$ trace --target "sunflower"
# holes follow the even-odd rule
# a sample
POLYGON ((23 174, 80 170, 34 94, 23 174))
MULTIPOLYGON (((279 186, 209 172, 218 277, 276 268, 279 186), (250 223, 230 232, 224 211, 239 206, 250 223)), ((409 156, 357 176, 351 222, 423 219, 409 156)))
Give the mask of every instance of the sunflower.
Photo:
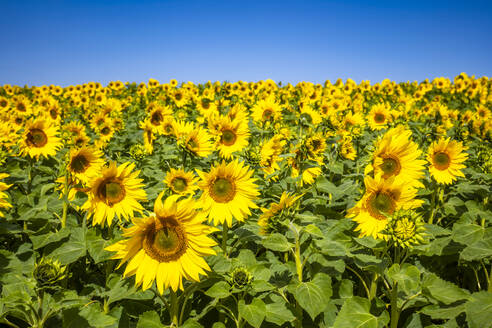
POLYGON ((274 232, 280 232, 279 226, 280 224, 278 216, 282 216, 282 214, 292 206, 297 200, 304 195, 295 195, 284 191, 278 203, 272 203, 268 209, 264 208, 261 209, 263 213, 259 218, 258 223, 260 227, 260 233, 264 235, 274 232))
MULTIPOLYGON (((0 182, 0 209, 12 207, 12 205, 5 199, 9 197, 8 196, 4 191, 8 189, 11 185, 9 185, 3 182, 0 182)), ((9 176, 8 174, 4 173, 0 173, 0 179, 3 179, 9 176)), ((0 217, 4 217, 4 215, 1 210, 0 213, 0 217)))
POLYGON ((220 153, 220 156, 230 160, 232 153, 243 150, 248 145, 249 131, 248 126, 246 121, 231 120, 226 117, 222 117, 220 121, 219 136, 216 145, 220 153))
POLYGON ((354 221, 358 223, 356 231, 360 231, 361 237, 368 235, 381 239, 383 238, 381 231, 384 230, 388 221, 387 216, 392 214, 396 211, 401 209, 406 210, 415 208, 421 205, 423 201, 414 199, 417 193, 417 189, 411 187, 405 182, 401 181, 397 181, 393 178, 385 179, 380 175, 376 175, 375 179, 367 175, 364 180, 366 190, 361 200, 352 208, 348 212, 347 217, 352 217, 354 221))
POLYGON ((388 130, 382 138, 378 140, 375 150, 372 157, 373 163, 368 165, 365 172, 366 174, 373 170, 375 174, 381 174, 384 179, 394 177, 399 180, 406 182, 415 187, 424 188, 423 184, 419 180, 424 176, 424 167, 425 161, 418 159, 422 152, 418 149, 418 145, 410 139, 412 132, 403 126, 398 127, 388 130))
POLYGON ((98 175, 104 163, 102 158, 103 154, 100 150, 90 147, 83 147, 78 149, 72 149, 70 152, 70 159, 67 168, 74 178, 84 183, 88 183, 92 177, 98 175))
POLYGON ((183 278, 189 280, 200 281, 199 274, 206 275, 206 271, 212 271, 203 257, 217 254, 212 248, 217 243, 206 235, 217 230, 202 224, 205 218, 196 211, 194 201, 190 199, 178 201, 179 195, 170 196, 163 203, 160 194, 154 205, 154 214, 144 218, 133 219, 133 226, 124 230, 123 236, 128 238, 106 248, 107 251, 117 252, 112 259, 121 259, 120 266, 128 261, 123 277, 135 276, 135 286, 142 286, 143 291, 150 288, 155 280, 158 292, 162 295, 169 286, 174 291, 183 290, 183 278))
POLYGON ((109 142, 115 133, 114 125, 113 123, 108 121, 101 125, 98 130, 99 138, 99 139, 103 144, 109 142))
POLYGON ((154 104, 150 109, 149 107, 150 112, 149 113, 148 118, 153 127, 155 128, 157 132, 161 134, 163 133, 163 129, 162 124, 164 121, 165 117, 168 117, 172 116, 172 109, 168 106, 162 106, 158 104, 152 103, 154 104))
POLYGON ((464 175, 460 170, 466 167, 463 163, 468 157, 468 154, 464 152, 465 148, 462 143, 457 141, 441 138, 438 142, 434 141, 429 148, 427 156, 427 159, 430 164, 429 171, 431 175, 438 183, 445 184, 450 184, 455 180, 457 176, 464 177, 464 175))
POLYGON ((62 146, 61 140, 57 137, 58 129, 43 119, 38 119, 34 121, 27 122, 25 130, 20 142, 20 155, 34 157, 38 160, 41 155, 47 157, 56 155, 57 150, 62 146))
POLYGON ((273 97, 266 98, 268 99, 258 101, 252 109, 252 117, 254 122, 265 124, 267 122, 280 120, 282 115, 282 110, 280 106, 273 97))
POLYGON ((101 170, 100 176, 93 178, 90 183, 90 190, 88 194, 89 198, 81 208, 88 211, 90 216, 93 216, 93 225, 99 224, 103 227, 106 220, 109 226, 116 215, 120 221, 122 216, 126 219, 133 216, 134 211, 140 212, 144 209, 137 201, 146 201, 146 193, 143 188, 142 179, 137 178, 139 171, 132 172, 136 164, 127 162, 117 167, 113 161, 108 167, 101 170))
POLYGON ((21 115, 26 116, 30 115, 32 112, 32 107, 31 103, 28 98, 24 96, 20 96, 15 99, 14 100, 13 104, 14 110, 16 113, 21 115))
POLYGON ((213 221, 214 225, 223 224, 225 222, 231 228, 233 216, 237 221, 242 221, 251 214, 250 208, 257 208, 257 206, 253 201, 259 195, 258 186, 254 183, 255 179, 250 177, 255 173, 241 162, 236 160, 227 164, 223 161, 220 165, 213 167, 209 173, 205 173, 199 170, 197 172, 201 179, 198 184, 203 192, 199 201, 199 203, 208 217, 209 221, 213 221))
POLYGON ((193 195, 196 189, 198 189, 197 183, 198 179, 192 172, 187 172, 182 169, 177 170, 172 168, 166 175, 164 182, 174 193, 182 195, 186 195, 188 194, 193 195))
POLYGON ((186 150, 196 156, 202 157, 206 157, 213 152, 212 144, 210 141, 210 136, 208 132, 203 128, 199 126, 197 127, 191 122, 178 121, 174 125, 174 133, 178 140, 178 145, 186 150))
POLYGON ((370 111, 368 115, 369 125, 372 131, 373 130, 380 130, 386 128, 388 123, 391 119, 390 111, 388 107, 388 105, 381 103, 373 106, 370 111))

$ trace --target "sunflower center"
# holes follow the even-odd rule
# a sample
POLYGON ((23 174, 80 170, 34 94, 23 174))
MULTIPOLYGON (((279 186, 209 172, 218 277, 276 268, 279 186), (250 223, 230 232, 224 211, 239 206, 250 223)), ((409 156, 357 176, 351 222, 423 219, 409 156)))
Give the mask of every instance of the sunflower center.
POLYGON ((168 262, 178 260, 185 252, 187 248, 186 238, 181 226, 174 218, 171 217, 167 218, 158 218, 156 223, 152 225, 145 235, 143 242, 143 247, 147 255, 159 262, 168 262))
POLYGON ((100 199, 101 199, 109 205, 111 206, 118 203, 124 199, 126 194, 124 186, 118 181, 110 178, 110 179, 104 181, 98 186, 97 193, 100 199))
POLYGON ((56 110, 55 109, 51 109, 50 112, 50 116, 54 119, 56 119, 58 114, 56 110))
POLYGON ((231 130, 227 129, 223 131, 222 130, 221 143, 227 146, 230 146, 234 144, 237 138, 236 134, 231 130))
POLYGON ((182 99, 182 94, 181 93, 177 93, 175 96, 176 100, 178 100, 178 101, 182 99))
POLYGON ((383 172, 383 178, 387 179, 388 178, 395 175, 395 176, 399 174, 401 167, 399 160, 393 157, 387 157, 383 159, 383 163, 380 166, 380 168, 383 172))
POLYGON ((163 119, 163 117, 161 113, 159 112, 157 112, 153 114, 151 118, 151 123, 154 125, 159 125, 160 123, 163 119))
POLYGON ((265 120, 269 120, 272 116, 273 115, 273 111, 270 109, 266 109, 263 111, 262 118, 265 120))
POLYGON ((199 147, 198 143, 196 139, 192 137, 192 138, 189 139, 187 143, 187 148, 192 151, 195 152, 199 147))
POLYGON ((210 194, 213 199, 217 202, 222 203, 226 203, 230 201, 234 198, 236 192, 236 188, 234 182, 228 179, 229 178, 220 177, 215 180, 211 186, 210 194))
POLYGON ((110 129, 108 127, 104 127, 101 131, 102 134, 104 135, 108 135, 110 133, 110 129))
POLYGON ((376 113, 374 117, 374 121, 379 124, 384 123, 385 119, 385 115, 380 113, 376 113))
POLYGON ((174 191, 178 192, 182 192, 186 190, 187 184, 186 180, 182 178, 178 177, 172 180, 172 186, 174 191))
POLYGON ((26 110, 26 107, 24 103, 18 103, 16 107, 18 111, 23 112, 27 111, 26 110))
POLYGON ((382 220, 386 219, 385 214, 392 214, 395 208, 395 203, 392 197, 385 193, 379 193, 371 196, 368 200, 368 209, 371 215, 377 219, 382 220))
POLYGON ((27 135, 27 142, 29 146, 39 148, 44 146, 47 144, 48 140, 46 133, 43 130, 35 128, 29 131, 27 135))
POLYGON ((438 152, 433 155, 433 159, 434 165, 438 170, 444 170, 448 168, 450 164, 450 160, 449 155, 443 152, 438 152))
POLYGON ((0 107, 4 107, 3 108, 7 107, 8 103, 5 99, 1 99, 3 100, 0 100, 0 107))
POLYGON ((80 155, 75 156, 72 160, 70 164, 71 169, 75 172, 77 173, 81 173, 85 171, 89 165, 89 161, 84 155, 80 154, 80 155))

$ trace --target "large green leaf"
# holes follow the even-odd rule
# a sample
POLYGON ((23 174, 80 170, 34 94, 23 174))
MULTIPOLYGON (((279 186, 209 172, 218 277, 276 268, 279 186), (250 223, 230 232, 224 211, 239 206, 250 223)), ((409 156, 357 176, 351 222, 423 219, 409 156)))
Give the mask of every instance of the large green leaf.
POLYGON ((465 307, 466 311, 467 318, 470 328, 488 328, 492 327, 492 293, 485 291, 480 291, 482 292, 473 293, 470 298, 465 307))
POLYGON ((294 294, 295 298, 299 303, 299 304, 310 316, 314 320, 318 314, 325 310, 326 307, 332 294, 331 282, 331 278, 327 275, 323 273, 318 273, 312 281, 300 283, 296 288, 294 294))
POLYGON ((480 240, 472 244, 467 246, 460 254, 460 259, 467 261, 479 260, 487 257, 492 256, 492 238, 488 238, 486 239, 480 240))
POLYGON ((254 327, 259 327, 265 318, 266 313, 267 309, 265 304, 260 298, 256 298, 249 304, 245 304, 244 300, 240 300, 238 305, 239 311, 240 316, 245 319, 248 323, 254 327))
POLYGON ((57 242, 69 236, 70 234, 70 229, 66 228, 64 228, 56 232, 54 232, 50 231, 50 232, 39 235, 31 235, 30 238, 32 242, 33 246, 33 249, 38 249, 45 246, 46 245, 55 242, 57 242))
POLYGON ((277 299, 275 303, 266 304, 266 313, 265 320, 269 322, 274 323, 280 326, 284 324, 285 322, 289 322, 294 321, 295 317, 291 311, 287 307, 284 301, 277 299))
POLYGON ((72 228, 71 231, 70 237, 68 241, 64 243, 58 248, 53 251, 49 256, 50 258, 58 259, 61 263, 63 265, 69 264, 75 261, 81 257, 86 255, 85 228, 72 228))
POLYGON ((428 296, 436 300, 445 304, 451 304, 458 301, 466 300, 470 297, 469 292, 465 290, 460 288, 454 284, 450 282, 444 280, 440 278, 434 274, 425 275, 422 283, 423 285, 423 291, 424 295, 428 296))
POLYGON ((147 311, 140 315, 136 328, 162 328, 163 326, 160 320, 160 318, 157 312, 155 311, 147 311))
POLYGON ((453 227, 452 237, 454 241, 458 242, 465 245, 470 245, 478 241, 483 237, 484 233, 484 228, 479 225, 468 223, 455 223, 453 227))
POLYGON ((209 288, 205 293, 206 295, 211 297, 214 298, 219 298, 217 299, 228 297, 230 294, 231 287, 227 282, 223 281, 219 281, 209 288))
POLYGON ((412 295, 416 293, 418 289, 420 280, 420 273, 419 269, 415 266, 406 263, 401 266, 397 264, 392 265, 388 270, 387 275, 390 279, 390 282, 398 282, 398 288, 403 291, 408 295, 412 295))
POLYGON ((293 244, 289 243, 285 236, 278 233, 274 233, 265 238, 262 242, 263 246, 268 249, 275 251, 285 252, 290 250, 293 246, 293 244))
POLYGON ((385 311, 378 317, 374 315, 370 312, 371 304, 369 300, 355 296, 354 297, 347 299, 344 303, 334 323, 333 328, 376 328, 385 326, 388 323, 389 319, 388 313, 385 311))

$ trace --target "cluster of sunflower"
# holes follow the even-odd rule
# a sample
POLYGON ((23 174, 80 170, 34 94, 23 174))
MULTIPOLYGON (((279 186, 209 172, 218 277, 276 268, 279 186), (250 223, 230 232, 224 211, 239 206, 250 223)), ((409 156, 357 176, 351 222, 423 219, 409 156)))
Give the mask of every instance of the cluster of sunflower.
MULTIPOLYGON (((67 156, 66 174, 58 179, 67 200, 75 200, 79 191, 88 198, 79 210, 86 211, 93 225, 111 226, 116 217, 118 221, 131 220, 132 226, 123 228, 125 239, 109 247, 126 266, 124 276, 136 275, 136 283, 146 290, 155 281, 161 294, 165 288, 182 289, 183 278, 197 281, 209 268, 203 257, 214 254, 215 241, 208 235, 217 230, 204 222, 231 227, 234 220, 241 222, 254 213, 260 193, 256 178, 273 183, 287 176, 293 180, 298 193, 284 190, 278 203, 270 204, 259 217, 260 231, 265 234, 275 230, 278 216, 286 212, 334 161, 355 161, 366 153, 359 143, 364 137, 383 134, 376 142, 371 162, 365 169, 365 195, 348 213, 358 224, 357 231, 378 238, 392 238, 403 246, 418 242, 421 223, 416 211, 423 202, 417 198, 418 189, 424 187, 425 163, 418 145, 437 138, 427 149, 428 172, 437 183, 449 184, 461 176, 467 156, 463 143, 473 138, 490 141, 492 128, 491 117, 492 83, 487 77, 477 78, 462 73, 453 80, 438 78, 431 82, 397 83, 387 80, 374 84, 364 81, 358 84, 351 80, 326 81, 323 85, 304 82, 282 86, 272 81, 194 84, 190 82, 179 85, 175 79, 163 84, 153 79, 139 85, 119 81, 111 82, 105 87, 97 82, 63 88, 55 86, 23 88, 7 85, 0 88, 0 125, 5 133, 0 136, 0 151, 14 157, 19 155, 39 162, 45 158, 67 156), (146 158, 160 153, 163 145, 174 145, 183 155, 183 161, 168 171, 164 183, 168 187, 154 202, 152 211, 145 212, 146 193, 136 165, 146 158), (137 163, 126 162, 119 165, 105 157, 119 157, 111 149, 112 142, 129 129, 136 130, 129 152, 137 163), (187 171, 187 158, 203 162, 187 171), (412 140, 417 132, 421 139, 418 143, 412 140), (446 135, 454 135, 461 140, 452 140, 446 135)), ((9 207, 4 191, 8 185, 0 183, 0 209, 9 207)))
MULTIPOLYGON (((364 182, 365 186, 365 192, 361 200, 352 208, 348 212, 347 216, 353 218, 358 224, 356 230, 360 232, 360 236, 371 236, 377 239, 391 239, 402 246, 411 246, 423 241, 423 230, 421 216, 415 210, 421 206, 424 201, 416 198, 419 188, 424 188, 423 180, 426 161, 422 159, 422 152, 412 138, 412 132, 403 126, 403 124, 390 129, 375 142, 375 149, 372 154, 371 163, 366 166, 364 182)), ((442 138, 431 144, 427 152, 428 171, 433 179, 440 184, 450 184, 460 176, 464 177, 461 169, 465 168, 464 162, 468 157, 461 142, 442 138)))

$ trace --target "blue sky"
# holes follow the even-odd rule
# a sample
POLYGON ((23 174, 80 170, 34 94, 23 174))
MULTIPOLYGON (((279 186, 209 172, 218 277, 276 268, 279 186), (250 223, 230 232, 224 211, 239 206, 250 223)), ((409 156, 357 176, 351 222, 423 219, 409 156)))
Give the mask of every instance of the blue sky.
POLYGON ((151 77, 163 82, 173 78, 183 81, 204 82, 208 80, 249 81, 271 78, 276 81, 289 82, 346 79, 380 81, 386 77, 396 81, 419 80, 441 76, 453 77, 463 71, 475 76, 492 75, 492 1, 486 1, 356 1, 145 1, 0 1, 0 45, 0 84, 36 85, 49 84, 67 85, 95 81, 106 83, 111 80, 146 81, 151 77))

